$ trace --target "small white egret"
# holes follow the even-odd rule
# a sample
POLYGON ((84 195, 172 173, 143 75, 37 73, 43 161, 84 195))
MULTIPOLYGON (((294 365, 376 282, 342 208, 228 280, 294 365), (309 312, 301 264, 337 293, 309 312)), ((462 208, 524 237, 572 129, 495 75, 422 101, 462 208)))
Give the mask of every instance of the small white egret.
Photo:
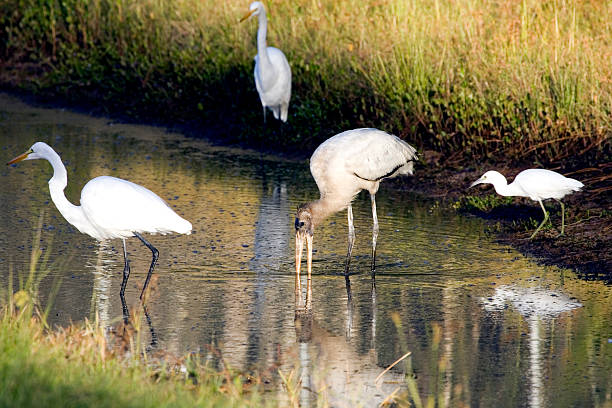
POLYGON ((310 160, 310 169, 320 192, 320 199, 298 207, 295 221, 296 237, 296 276, 300 273, 304 238, 307 244, 307 256, 308 282, 310 282, 314 228, 330 215, 347 208, 348 222, 348 249, 344 275, 348 275, 350 260, 355 238, 351 201, 362 189, 370 192, 373 221, 372 252, 371 271, 375 273, 376 244, 379 230, 376 208, 375 195, 382 179, 395 177, 399 175, 413 173, 413 163, 417 158, 416 150, 400 138, 377 129, 364 128, 346 131, 329 138, 316 149, 310 160))
POLYGON ((259 22, 257 37, 257 49, 258 53, 255 57, 254 77, 257 90, 262 104, 265 124, 266 118, 266 107, 272 111, 275 118, 280 119, 283 123, 287 121, 288 110, 291 93, 291 70, 286 57, 282 51, 274 47, 267 47, 266 41, 267 27, 267 21, 266 12, 263 3, 257 1, 250 4, 250 10, 240 21, 246 20, 253 16, 258 16, 259 22))
POLYGON ((544 219, 530 237, 529 239, 533 238, 550 217, 541 201, 548 199, 554 199, 559 202, 562 212, 562 225, 560 235, 564 235, 564 204, 560 200, 565 196, 575 191, 579 191, 584 185, 580 182, 574 179, 566 177, 556 172, 544 169, 528 169, 519 173, 511 184, 508 184, 506 179, 503 175, 496 171, 488 171, 481 177, 470 185, 470 187, 480 184, 492 184, 499 195, 506 196, 512 196, 527 197, 539 203, 544 213, 544 219))
POLYGON ((67 171, 59 156, 50 146, 43 142, 35 142, 29 150, 8 162, 9 165, 23 160, 46 159, 51 165, 54 171, 53 176, 49 181, 49 189, 52 200, 64 218, 81 232, 101 241, 107 239, 122 238, 125 262, 120 294, 123 299, 130 272, 125 239, 136 235, 152 252, 152 261, 140 297, 143 297, 159 255, 158 250, 141 236, 142 232, 167 234, 174 232, 182 234, 191 234, 192 224, 178 215, 157 195, 144 187, 126 180, 108 176, 100 176, 89 181, 81 191, 81 206, 76 206, 69 202, 63 193, 67 183, 67 171))

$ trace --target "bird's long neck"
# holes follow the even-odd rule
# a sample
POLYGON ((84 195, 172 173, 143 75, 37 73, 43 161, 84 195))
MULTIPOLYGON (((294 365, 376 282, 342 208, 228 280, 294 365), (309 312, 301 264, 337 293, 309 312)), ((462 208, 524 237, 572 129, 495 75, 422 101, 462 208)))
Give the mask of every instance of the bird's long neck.
POLYGON ((331 215, 346 208, 347 204, 345 200, 335 200, 327 195, 326 197, 322 197, 318 200, 314 201, 309 204, 312 216, 312 222, 314 226, 318 225, 325 219, 331 215))
POLYGON ((506 196, 523 196, 525 195, 522 189, 521 189, 514 183, 508 184, 506 179, 504 178, 493 184, 495 190, 499 195, 506 196))
POLYGON ((267 35, 267 18, 265 10, 262 10, 258 16, 257 48, 259 61, 263 69, 271 70, 272 66, 268 55, 266 39, 267 35))
POLYGON ((49 181, 49 189, 52 200, 59 211, 66 220, 82 231, 82 226, 90 225, 90 223, 85 216, 80 206, 76 206, 69 202, 64 193, 64 190, 67 185, 67 171, 59 156, 56 152, 52 151, 46 158, 52 166, 54 171, 53 177, 49 181))

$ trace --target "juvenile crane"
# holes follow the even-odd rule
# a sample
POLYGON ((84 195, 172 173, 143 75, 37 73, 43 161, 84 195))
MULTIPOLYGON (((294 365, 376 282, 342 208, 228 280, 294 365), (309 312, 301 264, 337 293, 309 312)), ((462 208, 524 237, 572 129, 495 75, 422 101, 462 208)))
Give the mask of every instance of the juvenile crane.
POLYGON ((544 213, 544 219, 530 237, 529 240, 533 238, 550 217, 544 206, 542 201, 551 198, 559 202, 562 210, 562 223, 560 235, 564 235, 564 204, 560 200, 565 196, 575 191, 579 191, 584 185, 580 182, 574 179, 566 177, 556 172, 544 169, 527 169, 519 173, 511 184, 508 184, 506 178, 498 172, 493 170, 487 172, 481 177, 470 185, 470 188, 479 184, 492 184, 499 195, 506 196, 512 196, 527 197, 539 203, 544 213))
POLYGON ((332 214, 346 208, 348 217, 348 249, 344 273, 348 276, 351 255, 355 239, 351 201, 362 189, 370 192, 373 221, 372 250, 371 271, 375 273, 376 246, 379 229, 377 217, 375 195, 382 179, 413 173, 413 163, 417 158, 416 150, 398 137, 376 129, 363 128, 346 131, 329 138, 316 149, 310 160, 310 169, 320 193, 320 199, 298 206, 295 222, 296 236, 296 275, 299 277, 304 239, 307 244, 307 257, 308 281, 310 281, 312 256, 312 246, 315 227, 332 214))
POLYGON ((280 119, 283 123, 287 121, 289 103, 291 95, 291 70, 286 57, 282 51, 274 47, 268 47, 266 43, 267 25, 267 20, 265 8, 262 2, 257 1, 250 4, 250 10, 240 21, 244 21, 254 16, 258 16, 259 23, 257 35, 257 54, 255 58, 254 79, 263 109, 264 124, 266 120, 266 108, 270 109, 276 119, 280 119))
POLYGON ((53 176, 49 181, 49 189, 52 200, 64 218, 81 232, 101 241, 106 239, 121 238, 123 242, 124 256, 124 268, 120 294, 123 299, 130 271, 125 238, 135 236, 152 251, 152 260, 140 297, 142 299, 153 272, 159 253, 155 247, 142 237, 141 232, 166 234, 174 232, 182 234, 191 234, 192 224, 178 215, 157 195, 144 187, 126 180, 108 176, 100 176, 89 181, 81 191, 81 206, 75 206, 65 198, 64 190, 67 185, 67 171, 59 156, 50 146, 43 142, 35 142, 29 150, 8 162, 9 165, 25 160, 46 159, 51 165, 54 171, 53 176))

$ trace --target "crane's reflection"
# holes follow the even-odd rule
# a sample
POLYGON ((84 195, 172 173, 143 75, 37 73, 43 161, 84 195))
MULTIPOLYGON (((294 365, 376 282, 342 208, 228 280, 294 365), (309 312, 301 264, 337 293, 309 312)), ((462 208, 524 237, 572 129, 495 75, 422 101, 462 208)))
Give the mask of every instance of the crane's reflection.
POLYGON ((325 405, 336 406, 348 406, 352 403, 357 406, 378 406, 400 384, 404 383, 403 372, 386 372, 384 381, 374 382, 384 368, 379 367, 376 349, 376 285, 371 283, 372 331, 371 349, 365 354, 352 344, 354 334, 355 302, 350 275, 345 277, 346 302, 344 335, 339 335, 325 328, 325 323, 317 320, 315 311, 312 307, 305 307, 308 303, 304 301, 296 302, 295 315, 296 351, 301 373, 300 405, 305 407, 325 405))

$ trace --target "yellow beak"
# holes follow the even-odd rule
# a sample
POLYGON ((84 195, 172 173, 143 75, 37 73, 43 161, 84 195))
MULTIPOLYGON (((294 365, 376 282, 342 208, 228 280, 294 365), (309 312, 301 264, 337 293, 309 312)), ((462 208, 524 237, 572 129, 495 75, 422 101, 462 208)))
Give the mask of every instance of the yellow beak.
POLYGON ((296 275, 299 276, 301 268, 302 256, 303 248, 304 244, 303 235, 298 232, 296 232, 295 241, 296 248, 295 249, 295 259, 296 275))
POLYGON ((304 243, 304 235, 306 235, 307 253, 307 271, 309 276, 311 274, 312 266, 312 247, 313 237, 307 234, 302 235, 298 231, 296 234, 296 245, 295 258, 296 274, 299 278, 299 276, 301 269, 302 255, 304 243))
POLYGON ((249 18, 255 11, 256 10, 252 10, 250 11, 240 19, 240 22, 242 22, 249 18))
POLYGON ((29 157, 27 156, 33 152, 31 149, 26 152, 14 158, 6 164, 9 165, 10 165, 21 161, 27 159, 25 158, 29 157))

